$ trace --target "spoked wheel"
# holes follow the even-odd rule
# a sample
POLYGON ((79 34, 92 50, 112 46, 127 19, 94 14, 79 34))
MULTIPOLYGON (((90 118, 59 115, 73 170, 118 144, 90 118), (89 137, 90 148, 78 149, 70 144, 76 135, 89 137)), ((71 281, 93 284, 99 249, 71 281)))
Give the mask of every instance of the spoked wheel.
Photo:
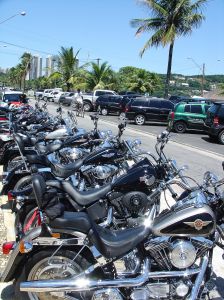
POLYGON ((61 300, 63 299, 80 300, 84 299, 87 300, 91 299, 90 293, 84 293, 74 292, 70 293, 62 292, 44 292, 42 293, 20 292, 19 286, 22 281, 45 280, 63 279, 67 279, 73 276, 77 275, 87 268, 89 264, 84 258, 69 250, 59 250, 54 256, 55 248, 51 250, 42 251, 33 255, 25 265, 23 270, 16 283, 15 288, 15 294, 17 295, 17 299, 22 300, 61 300))
POLYGON ((218 137, 220 144, 224 145, 224 130, 220 132, 218 137))

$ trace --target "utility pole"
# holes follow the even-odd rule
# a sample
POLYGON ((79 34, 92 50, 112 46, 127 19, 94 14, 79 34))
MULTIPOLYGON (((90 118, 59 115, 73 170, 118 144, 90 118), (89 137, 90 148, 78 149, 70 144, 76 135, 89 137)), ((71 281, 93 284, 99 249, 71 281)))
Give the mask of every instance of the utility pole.
POLYGON ((101 58, 97 58, 97 60, 96 58, 97 64, 99 68, 99 65, 101 58))
POLYGON ((202 78, 201 91, 201 95, 203 98, 204 94, 204 88, 205 74, 205 63, 203 63, 202 70, 202 78))

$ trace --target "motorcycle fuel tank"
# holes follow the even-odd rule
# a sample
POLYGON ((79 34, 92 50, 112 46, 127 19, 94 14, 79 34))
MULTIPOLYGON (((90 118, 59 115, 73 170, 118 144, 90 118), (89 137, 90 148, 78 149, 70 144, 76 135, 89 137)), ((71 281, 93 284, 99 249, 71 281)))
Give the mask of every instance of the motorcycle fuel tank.
POLYGON ((136 190, 141 191, 146 189, 153 188, 157 178, 157 174, 155 169, 149 161, 148 159, 143 159, 143 160, 136 164, 131 168, 127 171, 127 173, 121 176, 113 182, 113 187, 112 187, 114 191, 125 192, 136 190))
POLYGON ((184 203, 181 201, 172 207, 170 211, 166 210, 156 217, 153 223, 152 228, 153 234, 160 236, 180 236, 184 237, 197 236, 208 236, 214 232, 215 226, 215 217, 213 212, 209 206, 204 202, 198 202, 198 198, 203 197, 200 193, 197 195, 195 195, 195 198, 188 201, 185 199, 184 203))
POLYGON ((48 133, 45 137, 46 140, 61 139, 65 138, 69 135, 67 130, 66 127, 62 126, 64 127, 57 129, 52 132, 48 133))
POLYGON ((112 148, 106 148, 104 149, 100 149, 96 151, 95 151, 89 155, 88 156, 84 161, 84 164, 97 164, 112 163, 112 164, 116 163, 116 159, 118 163, 119 159, 123 159, 123 154, 118 153, 118 152, 116 149, 112 148))

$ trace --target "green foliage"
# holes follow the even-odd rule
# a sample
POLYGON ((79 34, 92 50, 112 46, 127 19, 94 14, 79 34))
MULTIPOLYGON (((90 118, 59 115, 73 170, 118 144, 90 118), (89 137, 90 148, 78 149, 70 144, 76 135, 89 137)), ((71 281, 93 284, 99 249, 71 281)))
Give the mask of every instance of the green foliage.
POLYGON ((137 93, 148 93, 152 94, 160 85, 161 87, 161 82, 159 77, 158 75, 154 73, 150 73, 150 72, 143 69, 127 66, 129 67, 120 68, 118 77, 119 76, 121 84, 120 86, 121 90, 128 90, 133 91, 137 93))
POLYGON ((93 62, 91 64, 91 69, 87 74, 87 88, 91 90, 98 89, 105 89, 110 87, 113 82, 113 73, 110 66, 109 66, 107 62, 103 62, 102 64, 97 64, 93 62))
POLYGON ((131 22, 131 26, 137 28, 136 35, 140 35, 143 33, 147 33, 151 32, 152 34, 143 47, 140 52, 140 56, 142 56, 146 50, 152 47, 165 46, 169 45, 169 54, 167 72, 166 84, 165 93, 165 97, 169 96, 168 95, 168 91, 171 74, 172 60, 173 48, 175 40, 179 37, 188 35, 192 33, 193 29, 198 27, 205 18, 201 12, 203 6, 208 0, 198 0, 194 1, 190 0, 142 0, 141 3, 147 7, 151 13, 151 17, 144 19, 133 19, 131 22))

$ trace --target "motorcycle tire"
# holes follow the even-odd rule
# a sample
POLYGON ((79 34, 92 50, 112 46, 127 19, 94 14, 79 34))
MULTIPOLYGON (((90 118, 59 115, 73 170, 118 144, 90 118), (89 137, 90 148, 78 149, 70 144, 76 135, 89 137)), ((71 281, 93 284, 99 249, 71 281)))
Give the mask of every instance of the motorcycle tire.
MULTIPOLYGON (((56 275, 56 279, 60 279, 59 274, 59 270, 58 265, 62 261, 69 264, 69 268, 66 270, 67 274, 62 278, 67 278, 76 274, 78 274, 89 267, 90 263, 86 259, 80 255, 77 256, 77 253, 68 249, 60 250, 52 256, 56 249, 52 247, 52 249, 43 250, 38 252, 34 254, 32 252, 28 260, 25 264, 20 274, 16 279, 15 284, 15 294, 17 300, 60 300, 64 299, 64 293, 59 293, 59 297, 54 293, 40 293, 20 292, 20 283, 26 281, 42 279, 47 279, 48 275, 50 279, 54 279, 54 271, 55 270, 56 275), (44 278, 38 276, 38 274, 43 274, 44 278), (56 266, 54 269, 54 262, 56 266), (75 261, 73 259, 76 257, 75 261)), ((77 292, 78 293, 72 293, 75 299, 80 300, 84 299, 86 300, 90 300, 92 293, 86 292, 81 294, 77 292)))

